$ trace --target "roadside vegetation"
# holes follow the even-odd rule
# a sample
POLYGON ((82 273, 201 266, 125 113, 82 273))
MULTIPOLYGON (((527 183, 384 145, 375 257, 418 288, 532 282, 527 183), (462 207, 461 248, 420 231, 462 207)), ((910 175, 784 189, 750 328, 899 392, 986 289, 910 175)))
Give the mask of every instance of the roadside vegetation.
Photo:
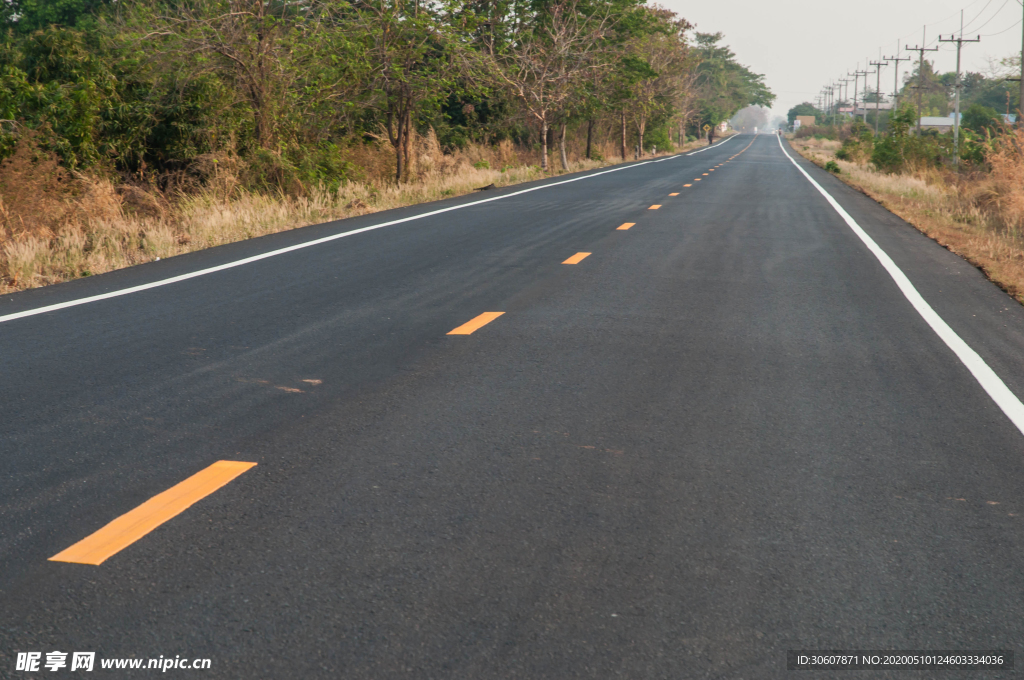
POLYGON ((769 106, 774 98, 759 75, 737 62, 720 34, 700 33, 672 11, 631 0, 558 0, 548 3, 434 2, 313 0, 301 3, 254 0, 63 0, 59 3, 9 0, 0 9, 0 293, 47 284, 294 227, 599 166, 704 143, 704 126, 716 126, 747 106, 769 106))
POLYGON ((970 261, 1017 300, 1024 303, 1024 129, 1000 126, 986 131, 965 129, 967 139, 959 167, 949 162, 951 140, 942 135, 913 136, 910 126, 915 112, 908 108, 893 116, 892 131, 878 138, 861 122, 790 138, 793 147, 810 160, 836 174, 843 181, 859 189, 939 243, 970 261))
POLYGON ((851 116, 853 101, 835 101, 827 112, 806 101, 790 110, 787 123, 792 127, 797 116, 814 116, 815 125, 800 126, 788 137, 796 150, 852 186, 858 188, 944 246, 976 265, 1017 300, 1024 303, 1024 128, 1016 117, 1020 110, 1019 92, 1020 56, 991 62, 988 74, 968 72, 960 77, 961 122, 956 146, 952 126, 957 79, 955 72, 939 73, 927 58, 904 76, 894 110, 871 111, 872 102, 885 103, 879 92, 862 92, 857 108, 868 115, 851 116), (919 115, 925 124, 918 130, 919 115))

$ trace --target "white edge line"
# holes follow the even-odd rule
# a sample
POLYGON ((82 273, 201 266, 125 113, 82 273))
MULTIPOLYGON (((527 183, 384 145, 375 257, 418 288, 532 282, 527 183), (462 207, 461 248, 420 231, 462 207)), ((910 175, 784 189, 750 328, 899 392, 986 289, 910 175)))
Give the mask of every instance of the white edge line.
POLYGON ((127 288, 0 316, 0 323, 135 293, 203 276, 228 269, 357 234, 424 218, 448 212, 508 198, 539 190, 588 179, 613 172, 635 168, 644 165, 678 158, 710 149, 730 141, 733 137, 715 145, 690 154, 679 154, 661 159, 641 162, 614 168, 578 177, 529 188, 503 195, 453 206, 325 237, 275 250, 208 268, 127 288))
MULTIPOLYGON (((711 149, 729 142, 741 135, 736 134, 718 143, 690 153, 683 155, 690 156, 704 152, 711 149)), ((667 160, 666 158, 661 160, 667 160)))
POLYGON ((827 191, 818 184, 787 152, 779 135, 780 147, 789 160, 824 197, 885 268, 909 302, 934 331, 956 355, 1015 426, 1024 434, 1024 405, 987 364, 931 307, 918 292, 909 279, 894 262, 827 191))

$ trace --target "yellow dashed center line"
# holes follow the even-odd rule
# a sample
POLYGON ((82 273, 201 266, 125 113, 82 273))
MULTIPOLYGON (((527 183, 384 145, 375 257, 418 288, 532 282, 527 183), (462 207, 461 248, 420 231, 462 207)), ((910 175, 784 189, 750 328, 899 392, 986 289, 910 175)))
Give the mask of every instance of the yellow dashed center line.
POLYGON ((617 230, 627 230, 631 228, 633 226, 635 226, 635 223, 629 223, 627 222, 617 227, 617 230))
POLYGON ((504 314, 504 312, 486 312, 476 317, 470 321, 450 331, 447 335, 467 335, 471 334, 480 328, 488 324, 504 314))
POLYGON ((94 533, 49 559, 53 561, 98 565, 113 555, 130 545, 203 498, 211 494, 257 464, 252 462, 228 461, 219 461, 150 499, 136 508, 114 520, 94 533))
POLYGON ((649 210, 655 210, 660 209, 661 205, 659 204, 654 204, 656 205, 651 205, 649 208, 649 210))
POLYGON ((708 176, 708 173, 702 173, 703 176, 708 176))
POLYGON ((679 195, 678 191, 677 193, 670 193, 669 196, 677 196, 679 195))
POLYGON ((592 254, 588 252, 579 252, 574 255, 563 262, 562 264, 573 265, 577 264, 590 255, 592 254))
POLYGON ((692 184, 683 184, 684 188, 692 187, 692 184))

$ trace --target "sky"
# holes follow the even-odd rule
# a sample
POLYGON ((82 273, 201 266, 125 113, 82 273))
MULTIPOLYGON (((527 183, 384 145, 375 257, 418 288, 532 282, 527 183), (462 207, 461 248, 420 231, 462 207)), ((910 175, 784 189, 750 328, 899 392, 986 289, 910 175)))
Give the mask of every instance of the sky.
MULTIPOLYGON (((1023 8, 1019 0, 862 0, 852 4, 827 1, 814 3, 790 0, 723 0, 696 2, 692 0, 648 0, 667 7, 696 25, 699 32, 724 32, 724 43, 733 48, 739 62, 766 76, 766 82, 777 97, 772 113, 782 115, 799 102, 810 101, 831 81, 863 68, 868 61, 879 61, 879 48, 884 56, 896 56, 897 45, 919 46, 925 25, 927 47, 935 47, 940 32, 946 38, 960 29, 961 9, 964 17, 964 38, 982 37, 980 43, 964 43, 962 54, 962 71, 988 72, 990 61, 1021 53, 1023 8)), ((940 51, 926 54, 940 72, 956 70, 956 44, 939 44, 940 51)), ((894 66, 884 67, 881 74, 883 95, 893 90, 894 66)), ((910 62, 900 62, 900 78, 911 70, 910 62)), ((901 57, 918 55, 901 49, 901 57)))

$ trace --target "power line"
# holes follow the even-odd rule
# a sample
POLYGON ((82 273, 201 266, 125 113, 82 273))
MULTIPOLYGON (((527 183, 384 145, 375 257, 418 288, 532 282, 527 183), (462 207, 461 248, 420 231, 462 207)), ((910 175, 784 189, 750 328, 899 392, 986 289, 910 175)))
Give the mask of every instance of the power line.
POLYGON ((1001 13, 1001 11, 1005 8, 1009 1, 1010 0, 1005 0, 998 10, 984 23, 981 25, 971 30, 974 32, 980 31, 983 28, 1001 13))
POLYGON ((993 0, 988 0, 985 5, 982 9, 971 21, 966 24, 963 28, 967 28, 971 26, 984 12, 991 4, 993 0))
POLYGON ((1020 25, 1022 20, 1019 20, 1009 27, 1003 30, 996 33, 990 34, 984 34, 980 37, 990 37, 1002 34, 1020 25))

